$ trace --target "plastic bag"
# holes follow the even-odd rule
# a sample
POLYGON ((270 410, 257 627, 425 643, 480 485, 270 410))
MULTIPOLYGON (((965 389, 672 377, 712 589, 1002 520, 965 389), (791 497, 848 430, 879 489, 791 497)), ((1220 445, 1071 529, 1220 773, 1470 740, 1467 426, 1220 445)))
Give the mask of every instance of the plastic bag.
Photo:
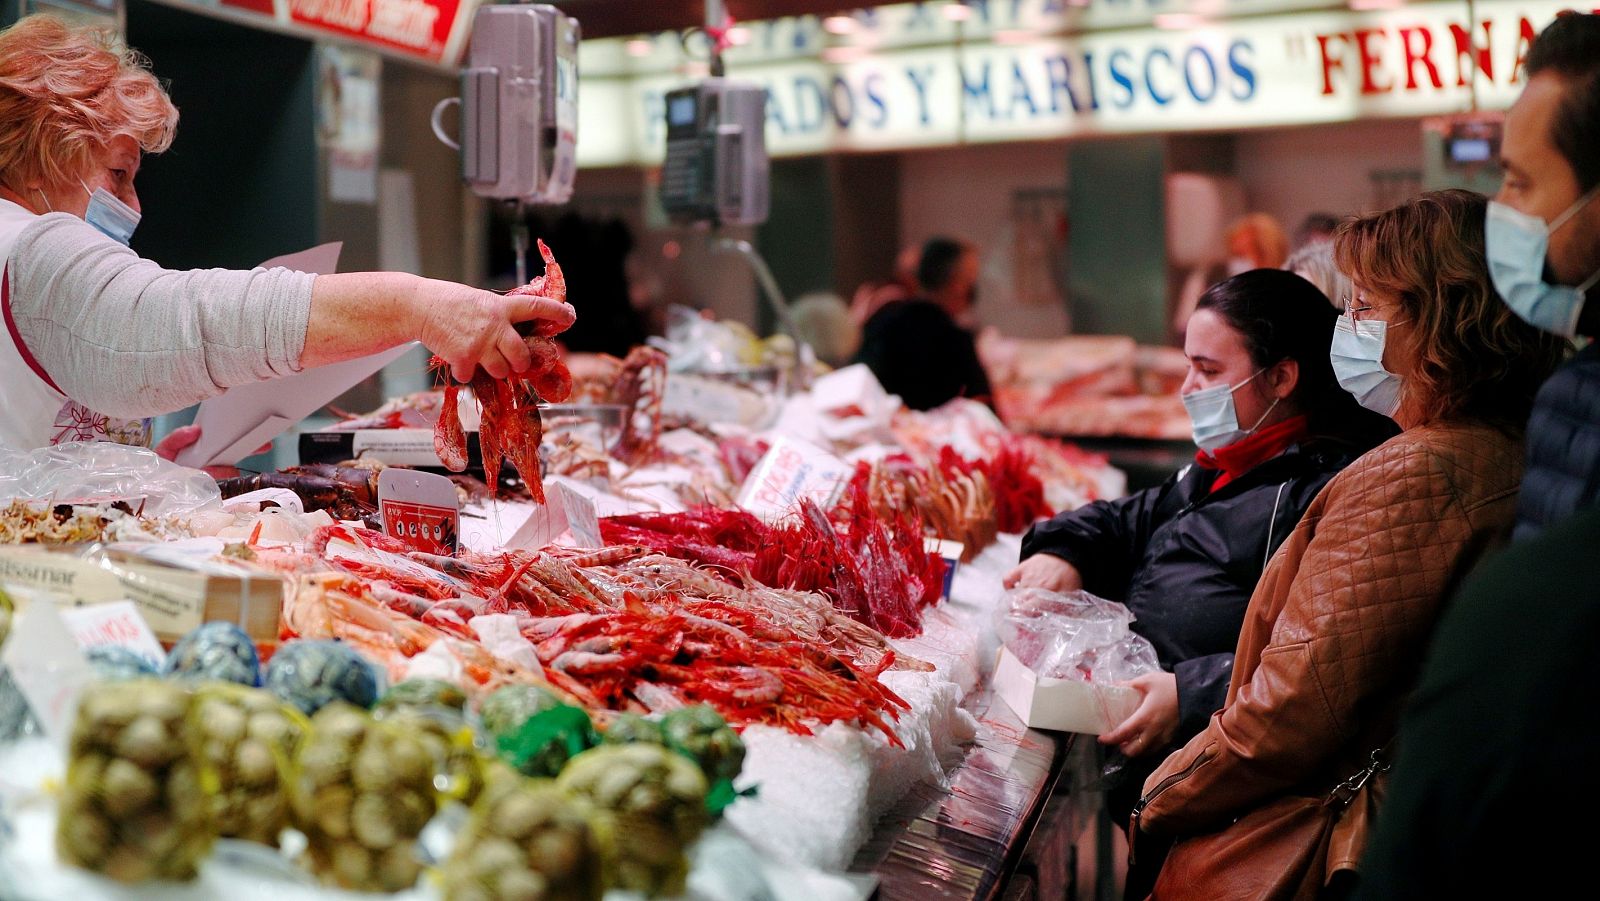
POLYGON ((24 453, 0 447, 0 501, 16 499, 62 504, 91 504, 124 500, 147 516, 179 515, 207 507, 220 505, 221 497, 215 480, 204 472, 177 465, 146 449, 106 442, 73 442, 24 453))
POLYGON ((1122 683, 1160 668, 1155 650, 1148 640, 1130 630, 1134 617, 1124 605, 1080 591, 1064 594, 1036 588, 1010 589, 996 613, 996 629, 1002 643, 1023 663, 1040 676, 1103 683, 1122 683))
POLYGON ((209 853, 214 835, 212 819, 215 777, 206 767, 200 751, 201 742, 191 710, 193 697, 179 684, 148 679, 97 685, 81 701, 71 739, 70 761, 61 801, 56 840, 58 854, 64 862, 100 873, 127 884, 159 879, 190 880, 198 874, 198 863, 209 853))

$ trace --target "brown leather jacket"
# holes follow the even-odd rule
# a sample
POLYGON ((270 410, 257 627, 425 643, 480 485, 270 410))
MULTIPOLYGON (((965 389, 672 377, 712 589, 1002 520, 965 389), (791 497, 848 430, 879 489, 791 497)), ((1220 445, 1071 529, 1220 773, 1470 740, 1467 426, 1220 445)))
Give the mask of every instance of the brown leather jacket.
MULTIPOLYGON (((1224 709, 1213 715, 1206 729, 1175 753, 1147 780, 1139 828, 1152 836, 1179 837, 1217 830, 1257 806, 1286 794, 1321 795, 1363 768, 1372 751, 1390 742, 1402 701, 1415 684, 1421 661, 1451 581, 1510 526, 1522 465, 1522 442, 1486 426, 1453 422, 1410 429, 1358 459, 1324 488, 1271 561, 1250 600, 1224 709)), ((1327 872, 1353 867, 1366 841, 1368 807, 1358 801, 1335 831, 1327 872)))

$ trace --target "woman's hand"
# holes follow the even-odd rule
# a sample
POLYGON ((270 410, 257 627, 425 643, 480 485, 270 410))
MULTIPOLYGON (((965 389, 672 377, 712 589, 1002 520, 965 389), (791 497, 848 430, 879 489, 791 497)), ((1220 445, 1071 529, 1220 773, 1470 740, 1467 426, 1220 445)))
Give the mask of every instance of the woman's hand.
MULTIPOLYGON (((190 424, 176 428, 152 448, 155 453, 164 459, 175 462, 175 458, 178 453, 193 445, 200 439, 202 431, 199 426, 190 424)), ((238 476, 240 472, 235 466, 208 466, 201 469, 217 480, 238 476)), ((255 454, 269 453, 274 445, 268 442, 256 450, 255 454)))
POLYGON ((514 327, 516 323, 538 320, 549 325, 539 329, 539 334, 549 334, 563 330, 575 321, 575 312, 569 304, 533 295, 501 295, 447 282, 431 281, 416 294, 426 308, 416 337, 449 365, 456 381, 468 382, 479 365, 493 378, 504 378, 515 372, 523 372, 531 366, 532 358, 523 338, 514 327))
POLYGON ((1039 588, 1063 593, 1080 590, 1083 584, 1081 575, 1073 565, 1050 554, 1040 553, 1026 559, 1006 575, 1003 582, 1004 588, 1039 588))
POLYGON ((1175 674, 1159 671, 1141 676, 1124 684, 1140 692, 1143 697, 1139 706, 1123 723, 1098 737, 1102 745, 1114 745, 1127 757, 1132 758, 1164 748, 1174 739, 1180 718, 1175 674))

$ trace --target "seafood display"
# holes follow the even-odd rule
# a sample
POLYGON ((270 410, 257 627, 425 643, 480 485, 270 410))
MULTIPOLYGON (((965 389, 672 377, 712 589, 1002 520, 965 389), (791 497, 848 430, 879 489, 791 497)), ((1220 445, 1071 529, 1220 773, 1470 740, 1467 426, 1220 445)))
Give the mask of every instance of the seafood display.
MULTIPOLYGON (((534 362, 528 372, 497 380, 479 367, 467 384, 481 411, 479 436, 490 495, 497 491, 502 460, 509 460, 537 502, 544 502, 539 455, 543 431, 538 404, 564 402, 572 393, 572 378, 552 337, 560 332, 542 320, 525 340, 534 362)), ((446 468, 459 473, 467 467, 467 441, 459 415, 460 391, 464 385, 447 376, 444 397, 435 429, 434 448, 446 468)), ((534 295, 564 302, 566 298, 566 281, 550 249, 540 240, 537 247, 546 264, 546 272, 524 287, 513 290, 510 295, 534 295)), ((443 361, 435 356, 430 364, 443 373, 443 361)))
POLYGON ((705 508, 678 514, 639 514, 606 518, 601 524, 602 535, 610 544, 637 544, 707 567, 707 572, 731 583, 755 582, 765 586, 823 593, 843 613, 893 638, 914 635, 920 630, 921 610, 936 601, 942 592, 945 569, 943 560, 923 547, 923 522, 914 508, 881 511, 873 505, 866 482, 855 481, 831 517, 809 500, 803 502, 794 515, 771 525, 744 511, 705 508))
POLYGON ((306 464, 277 471, 241 476, 220 480, 218 484, 224 499, 267 488, 281 488, 291 491, 300 498, 306 512, 325 510, 337 520, 375 521, 377 514, 377 471, 369 467, 322 464, 306 464))
POLYGON ((0 544, 32 544, 55 545, 85 543, 109 540, 156 540, 187 535, 187 530, 171 519, 158 520, 141 517, 138 511, 125 502, 91 505, 45 504, 13 500, 0 509, 0 544))

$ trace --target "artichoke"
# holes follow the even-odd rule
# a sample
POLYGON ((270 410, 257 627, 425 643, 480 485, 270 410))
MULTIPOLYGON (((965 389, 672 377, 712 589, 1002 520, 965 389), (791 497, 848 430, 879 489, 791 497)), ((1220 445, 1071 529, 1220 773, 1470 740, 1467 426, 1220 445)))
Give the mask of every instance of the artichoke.
POLYGON ((666 745, 666 738, 659 723, 637 714, 624 713, 616 717, 603 736, 604 743, 609 745, 642 743, 647 744, 666 745))
POLYGON ((595 746, 597 739, 590 716, 583 710, 562 703, 526 718, 515 732, 501 735, 495 740, 499 756, 526 776, 553 777, 560 773, 569 760, 595 746))
POLYGON ((745 748, 740 737, 719 713, 709 706, 697 705, 667 712, 660 721, 667 747, 688 757, 698 763, 709 781, 714 783, 720 780, 732 781, 740 774, 745 755, 745 748))

